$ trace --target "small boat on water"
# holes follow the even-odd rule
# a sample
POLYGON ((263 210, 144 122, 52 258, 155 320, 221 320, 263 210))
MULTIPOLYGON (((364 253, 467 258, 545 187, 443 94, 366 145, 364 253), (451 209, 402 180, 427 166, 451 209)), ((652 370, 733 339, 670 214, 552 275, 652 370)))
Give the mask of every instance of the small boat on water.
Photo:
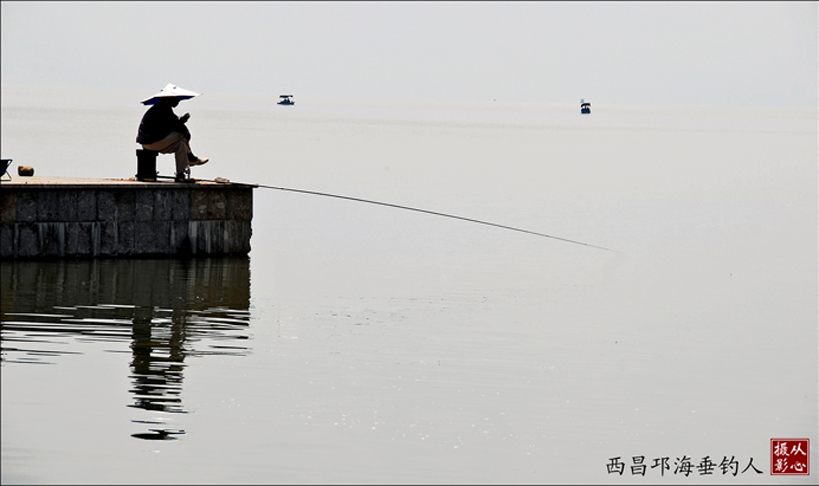
POLYGON ((296 103, 291 99, 293 95, 280 95, 281 100, 276 104, 283 105, 293 105, 296 103))
POLYGON ((580 102, 581 104, 581 114, 590 114, 591 112, 591 103, 586 101, 582 98, 580 102))

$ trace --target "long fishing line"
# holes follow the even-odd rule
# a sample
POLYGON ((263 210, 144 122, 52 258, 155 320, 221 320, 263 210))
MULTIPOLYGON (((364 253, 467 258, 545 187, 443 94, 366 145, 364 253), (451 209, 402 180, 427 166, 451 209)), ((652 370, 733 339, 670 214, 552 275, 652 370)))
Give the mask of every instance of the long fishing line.
POLYGON ((480 224, 486 225, 528 234, 557 240, 598 249, 612 252, 621 253, 615 250, 578 241, 546 234, 533 231, 495 223, 481 220, 428 210, 389 203, 347 196, 297 189, 270 186, 259 184, 258 186, 264 188, 291 192, 316 195, 360 202, 372 204, 428 214, 480 224))
MULTIPOLYGON (((427 214, 475 223, 504 229, 528 234, 551 239, 616 253, 623 253, 619 251, 579 241, 556 236, 501 224, 470 218, 429 210, 372 200, 348 196, 315 191, 274 186, 262 184, 253 184, 233 182, 237 184, 254 185, 258 187, 275 190, 328 197, 371 204, 427 214)), ((230 181, 224 179, 218 178, 214 180, 198 179, 196 180, 210 182, 225 183, 230 181)))

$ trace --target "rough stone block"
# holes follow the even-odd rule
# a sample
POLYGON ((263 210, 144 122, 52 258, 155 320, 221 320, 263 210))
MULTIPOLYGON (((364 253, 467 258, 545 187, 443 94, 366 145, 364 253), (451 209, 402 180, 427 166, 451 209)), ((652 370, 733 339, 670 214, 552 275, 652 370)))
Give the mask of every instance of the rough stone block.
POLYGON ((117 223, 117 230, 118 234, 117 241, 117 255, 121 255, 125 256, 134 254, 135 240, 135 223, 132 221, 121 221, 117 223))
POLYGON ((175 221, 187 221, 190 219, 191 209, 191 199, 190 197, 191 191, 187 190, 172 190, 173 196, 172 219, 175 221))
POLYGON ((58 198, 58 193, 55 191, 41 190, 37 192, 36 202, 37 200, 37 221, 42 222, 49 222, 58 221, 58 207, 59 203, 58 198))
POLYGON ((17 224, 17 241, 18 245, 16 255, 22 257, 31 257, 39 255, 39 234, 35 223, 31 222, 26 222, 17 224))
POLYGON ((134 221, 135 203, 135 191, 131 190, 125 190, 121 191, 114 192, 117 207, 116 221, 134 221))
POLYGON ((38 256, 40 253, 40 237, 38 232, 36 223, 19 223, 17 226, 17 255, 14 256, 29 257, 38 256))
POLYGON ((57 192, 57 221, 62 222, 76 222, 78 217, 78 206, 77 191, 72 190, 63 191, 57 192))
POLYGON ((134 217, 135 221, 149 221, 153 219, 154 207, 154 191, 149 189, 135 191, 135 210, 134 217))
POLYGON ((190 219, 197 221, 206 220, 208 213, 208 195, 207 191, 201 190, 190 190, 190 219))
POLYGON ((248 220, 241 222, 243 223, 242 244, 241 253, 248 254, 251 250, 251 246, 250 242, 252 237, 252 221, 248 220))
POLYGON ((173 198, 172 191, 164 190, 158 190, 154 192, 154 215, 153 219, 156 221, 168 221, 172 219, 173 211, 173 198))
POLYGON ((117 206, 113 191, 107 190, 102 190, 97 193, 97 220, 102 222, 115 221, 117 217, 117 206))
POLYGON ((164 221, 160 222, 154 222, 155 248, 155 252, 159 254, 166 255, 170 254, 171 246, 171 240, 170 236, 172 223, 169 221, 164 221))
POLYGON ((0 192, 0 223, 13 223, 17 221, 17 199, 18 191, 14 190, 2 189, 0 192))
POLYGON ((33 222, 37 221, 37 202, 36 193, 32 191, 19 191, 17 199, 17 222, 33 222))
POLYGON ((209 225, 207 221, 198 221, 197 224, 196 245, 195 254, 210 254, 211 248, 209 225))
POLYGON ((117 224, 113 221, 106 221, 99 224, 100 229, 99 240, 98 254, 102 256, 115 256, 117 247, 117 224))
POLYGON ((222 244, 222 252, 225 254, 229 254, 233 253, 232 249, 234 245, 234 240, 235 228, 234 221, 227 220, 222 222, 223 223, 222 244))
POLYGON ((77 225, 77 233, 76 256, 93 256, 98 254, 99 240, 99 223, 82 222, 77 225))
POLYGON ((209 193, 208 198, 208 209, 207 220, 225 220, 226 216, 226 199, 225 191, 221 190, 214 190, 209 193))
POLYGON ((178 253, 185 254, 190 253, 190 245, 188 235, 188 221, 173 221, 170 225, 170 229, 171 233, 170 238, 171 251, 176 254, 178 253))
POLYGON ((155 245, 153 227, 154 223, 151 221, 145 222, 139 221, 134 224, 134 253, 138 255, 147 255, 155 252, 155 245))
POLYGON ((223 192, 225 193, 226 215, 226 220, 235 220, 241 216, 240 210, 238 206, 240 205, 239 195, 238 191, 234 190, 227 190, 223 192))
POLYGON ((0 257, 5 258, 13 258, 14 256, 15 245, 14 236, 14 229, 15 225, 10 223, 2 223, 0 226, 0 257))
POLYGON ((253 208, 252 199, 247 196, 252 194, 250 189, 231 189, 226 191, 227 209, 226 219, 233 221, 239 221, 250 220, 253 216, 253 208))
POLYGON ((225 225, 226 221, 222 220, 212 221, 210 231, 211 229, 212 249, 211 254, 225 254, 225 236, 226 230, 225 225))
POLYGON ((226 200, 227 210, 226 219, 232 221, 237 221, 252 220, 252 199, 247 197, 253 193, 248 189, 237 189, 226 191, 226 200))
POLYGON ((227 254, 233 254, 238 253, 241 251, 243 235, 243 221, 229 220, 225 222, 225 241, 224 252, 227 254))
POLYGON ((168 221, 153 221, 151 222, 139 222, 135 223, 134 233, 134 253, 140 255, 169 255, 171 247, 171 227, 172 223, 168 221))
POLYGON ((89 222, 97 220, 97 193, 93 190, 80 190, 77 194, 77 220, 81 222, 89 222))
POLYGON ((242 214, 245 216, 241 219, 244 221, 252 222, 253 214, 253 194, 252 189, 245 189, 241 191, 242 195, 242 214))
POLYGON ((64 254, 67 256, 76 256, 77 254, 79 223, 73 222, 64 223, 65 229, 65 243, 64 254))
POLYGON ((64 256, 65 240, 64 223, 54 222, 49 222, 45 223, 37 223, 40 242, 40 255, 46 257, 55 257, 64 256))

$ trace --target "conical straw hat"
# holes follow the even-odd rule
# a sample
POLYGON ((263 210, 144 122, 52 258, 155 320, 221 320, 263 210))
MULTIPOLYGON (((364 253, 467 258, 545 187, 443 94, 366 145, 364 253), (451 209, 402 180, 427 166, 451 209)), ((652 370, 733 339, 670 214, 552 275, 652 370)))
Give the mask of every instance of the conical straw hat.
POLYGON ((182 100, 186 100, 201 95, 198 93, 184 89, 172 84, 167 84, 160 92, 140 102, 145 105, 152 105, 158 102, 161 98, 172 97, 178 97, 182 100))

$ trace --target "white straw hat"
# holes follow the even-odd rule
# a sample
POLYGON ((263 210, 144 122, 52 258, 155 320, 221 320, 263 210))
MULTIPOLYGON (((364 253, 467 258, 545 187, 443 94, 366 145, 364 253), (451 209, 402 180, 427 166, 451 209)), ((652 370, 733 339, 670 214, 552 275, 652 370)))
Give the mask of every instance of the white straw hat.
POLYGON ((174 97, 178 97, 182 100, 186 100, 201 95, 198 93, 177 87, 179 86, 171 84, 167 84, 160 92, 140 102, 145 105, 152 105, 158 102, 161 98, 174 97))

